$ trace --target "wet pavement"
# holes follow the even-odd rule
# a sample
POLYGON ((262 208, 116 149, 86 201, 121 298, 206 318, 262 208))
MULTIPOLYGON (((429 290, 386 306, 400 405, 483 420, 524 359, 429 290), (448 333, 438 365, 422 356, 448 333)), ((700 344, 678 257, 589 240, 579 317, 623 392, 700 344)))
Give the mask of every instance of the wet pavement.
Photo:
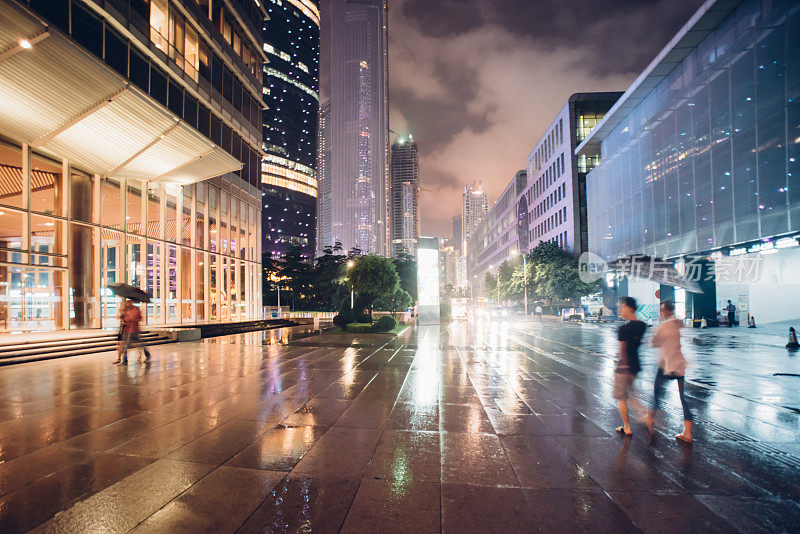
MULTIPOLYGON (((671 391, 654 440, 636 423, 632 439, 613 434, 619 418, 611 395, 614 334, 612 325, 565 325, 514 320, 504 323, 475 323, 410 329, 399 336, 327 334, 300 338, 288 332, 251 333, 153 348, 153 362, 114 367, 110 352, 0 368, 0 532, 340 532, 796 532, 800 523, 800 420, 797 389, 770 379, 773 369, 798 369, 793 355, 766 350, 742 337, 733 351, 712 342, 721 332, 686 334, 694 366, 688 373, 688 392, 698 416, 693 447, 677 443, 672 437, 682 425, 677 393, 671 391)), ((648 401, 652 365, 647 366, 641 381, 641 401, 648 401)))

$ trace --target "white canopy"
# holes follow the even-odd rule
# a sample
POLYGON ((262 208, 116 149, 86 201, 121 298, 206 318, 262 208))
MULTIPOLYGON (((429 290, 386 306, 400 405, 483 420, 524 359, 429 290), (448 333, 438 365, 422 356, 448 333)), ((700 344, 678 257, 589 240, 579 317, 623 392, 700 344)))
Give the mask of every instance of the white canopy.
POLYGON ((104 176, 162 181, 185 185, 241 169, 242 163, 173 114, 162 105, 56 31, 51 30, 10 1, 0 0, 0 130, 6 136, 66 159, 91 172, 104 176))

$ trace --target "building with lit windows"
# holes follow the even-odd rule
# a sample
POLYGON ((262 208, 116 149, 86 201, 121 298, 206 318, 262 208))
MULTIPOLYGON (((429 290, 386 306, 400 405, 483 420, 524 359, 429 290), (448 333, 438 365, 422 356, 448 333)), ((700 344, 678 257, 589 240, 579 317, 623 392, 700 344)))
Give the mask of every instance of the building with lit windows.
POLYGON ((337 241, 341 242, 345 250, 356 248, 363 252, 384 255, 388 253, 389 227, 387 223, 389 138, 388 121, 388 45, 386 0, 331 0, 331 212, 330 229, 324 229, 324 234, 330 238, 323 246, 331 245, 337 241))
POLYGON ((527 250, 541 242, 554 242, 562 249, 572 252, 577 256, 587 250, 586 175, 599 161, 599 155, 575 155, 575 149, 623 93, 620 92, 574 93, 556 116, 527 158, 527 171, 530 183, 523 200, 528 214, 528 236, 523 236, 525 243, 519 243, 523 250, 527 250))
POLYGON ((119 301, 107 288, 111 282, 127 282, 149 292, 153 300, 142 308, 146 324, 171 326, 252 320, 261 317, 260 222, 261 103, 263 51, 260 26, 265 13, 254 1, 112 0, 100 3, 75 0, 0 0, 0 197, 0 331, 40 331, 116 327, 119 301))
POLYGON ((512 259, 519 250, 526 250, 526 243, 519 237, 527 235, 527 231, 520 233, 519 227, 527 228, 527 212, 523 213, 521 219, 518 211, 519 199, 524 197, 524 192, 527 186, 527 174, 524 169, 517 172, 493 205, 478 223, 467 239, 466 269, 467 281, 474 296, 482 296, 486 272, 495 273, 502 262, 512 259))
POLYGON ((475 180, 470 186, 466 186, 462 198, 462 216, 461 214, 462 226, 461 234, 464 242, 468 243, 471 237, 477 228, 489 212, 488 197, 485 184, 481 181, 475 180))
POLYGON ((744 326, 749 315, 756 317, 758 324, 796 319, 800 316, 800 188, 800 39, 800 2, 770 2, 755 0, 707 1, 651 63, 577 148, 578 156, 602 155, 602 161, 587 176, 589 249, 606 259, 641 254, 669 261, 702 284, 703 294, 627 279, 618 284, 619 294, 630 295, 657 310, 658 298, 676 300, 678 315, 708 320, 712 324, 729 299, 737 306, 738 320, 744 326))
POLYGON ((263 24, 264 50, 269 61, 264 67, 264 79, 263 146, 266 156, 263 161, 261 177, 262 186, 263 246, 264 254, 279 261, 291 245, 300 248, 301 257, 311 260, 315 253, 317 198, 317 126, 319 107, 319 73, 320 15, 317 0, 263 0, 268 15, 263 24))
POLYGON ((318 132, 317 137, 318 141, 317 164, 318 187, 317 210, 317 255, 324 254, 325 247, 333 247, 332 236, 328 234, 331 230, 332 205, 331 196, 331 147, 330 114, 331 106, 329 101, 321 105, 318 121, 318 132))
POLYGON ((417 145, 412 136, 396 139, 391 148, 391 172, 389 212, 390 220, 391 253, 392 257, 396 257, 403 253, 415 255, 416 251, 417 239, 419 235, 419 161, 417 145))

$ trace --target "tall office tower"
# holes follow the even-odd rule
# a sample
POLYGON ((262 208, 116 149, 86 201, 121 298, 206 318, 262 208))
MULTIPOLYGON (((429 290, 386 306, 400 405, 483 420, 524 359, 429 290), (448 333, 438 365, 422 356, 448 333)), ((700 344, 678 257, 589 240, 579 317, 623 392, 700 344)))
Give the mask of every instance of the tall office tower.
POLYGON ((385 0, 332 0, 331 5, 331 158, 331 239, 342 243, 345 249, 359 248, 363 253, 386 254, 388 237, 387 213, 388 197, 388 136, 387 13, 385 0))
MULTIPOLYGON (((482 181, 475 180, 470 186, 465 186, 465 190, 462 196, 462 238, 467 242, 488 213, 488 198, 485 185, 482 181)), ((466 251, 462 250, 462 253, 466 255, 466 251)))
POLYGON ((391 245, 391 257, 396 257, 402 253, 416 255, 416 246, 419 233, 419 165, 417 145, 412 136, 408 138, 398 138, 391 147, 391 171, 389 217, 391 245))
POLYGON ((254 2, 200 2, 189 0, 120 2, 0 0, 0 31, 3 52, 0 67, 0 215, 2 259, 0 279, 0 328, 17 331, 104 328, 118 325, 118 300, 107 287, 113 282, 126 282, 149 292, 152 300, 141 309, 149 326, 245 321, 261 318, 261 231, 259 177, 262 136, 262 64, 265 60, 261 30, 266 12, 254 2))
POLYGON ((280 260, 290 247, 299 247, 302 258, 311 261, 315 252, 317 197, 317 143, 319 71, 320 19, 318 0, 265 0, 265 6, 268 15, 263 22, 264 47, 269 63, 264 65, 264 101, 267 107, 263 114, 263 147, 266 154, 263 162, 261 178, 262 184, 263 250, 272 259, 280 260))
POLYGON ((323 254, 326 247, 333 247, 334 243, 330 234, 331 230, 331 142, 330 119, 331 103, 327 102, 321 105, 318 121, 318 130, 317 173, 318 181, 317 214, 317 255, 323 254))
POLYGON ((451 243, 455 250, 460 253, 463 247, 463 219, 461 215, 457 215, 452 218, 452 239, 451 243))

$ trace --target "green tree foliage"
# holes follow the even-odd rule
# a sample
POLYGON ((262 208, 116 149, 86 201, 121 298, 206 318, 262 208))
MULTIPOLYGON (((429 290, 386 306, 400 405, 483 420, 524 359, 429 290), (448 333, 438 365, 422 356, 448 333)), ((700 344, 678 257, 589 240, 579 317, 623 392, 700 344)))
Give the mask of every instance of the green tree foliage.
POLYGON ((373 255, 364 255, 356 258, 353 267, 349 269, 347 274, 350 285, 359 296, 366 303, 371 315, 374 301, 379 298, 391 297, 399 289, 400 279, 392 261, 381 256, 373 255))
POLYGON ((394 315, 396 312, 404 310, 413 304, 412 296, 405 290, 401 286, 390 296, 377 298, 374 303, 374 308, 381 311, 389 311, 394 315))
POLYGON ((597 291, 597 284, 585 284, 579 278, 577 260, 568 252, 563 250, 553 243, 548 242, 537 245, 527 256, 527 272, 523 274, 523 263, 521 258, 513 263, 505 262, 501 264, 496 282, 493 288, 489 283, 489 273, 486 279, 486 287, 490 295, 499 300, 509 300, 522 301, 526 283, 529 300, 544 299, 559 301, 569 301, 597 291))
POLYGON ((412 297, 412 302, 417 300, 417 261, 415 257, 406 253, 400 253, 393 261, 394 265, 400 279, 400 287, 408 293, 412 297))

